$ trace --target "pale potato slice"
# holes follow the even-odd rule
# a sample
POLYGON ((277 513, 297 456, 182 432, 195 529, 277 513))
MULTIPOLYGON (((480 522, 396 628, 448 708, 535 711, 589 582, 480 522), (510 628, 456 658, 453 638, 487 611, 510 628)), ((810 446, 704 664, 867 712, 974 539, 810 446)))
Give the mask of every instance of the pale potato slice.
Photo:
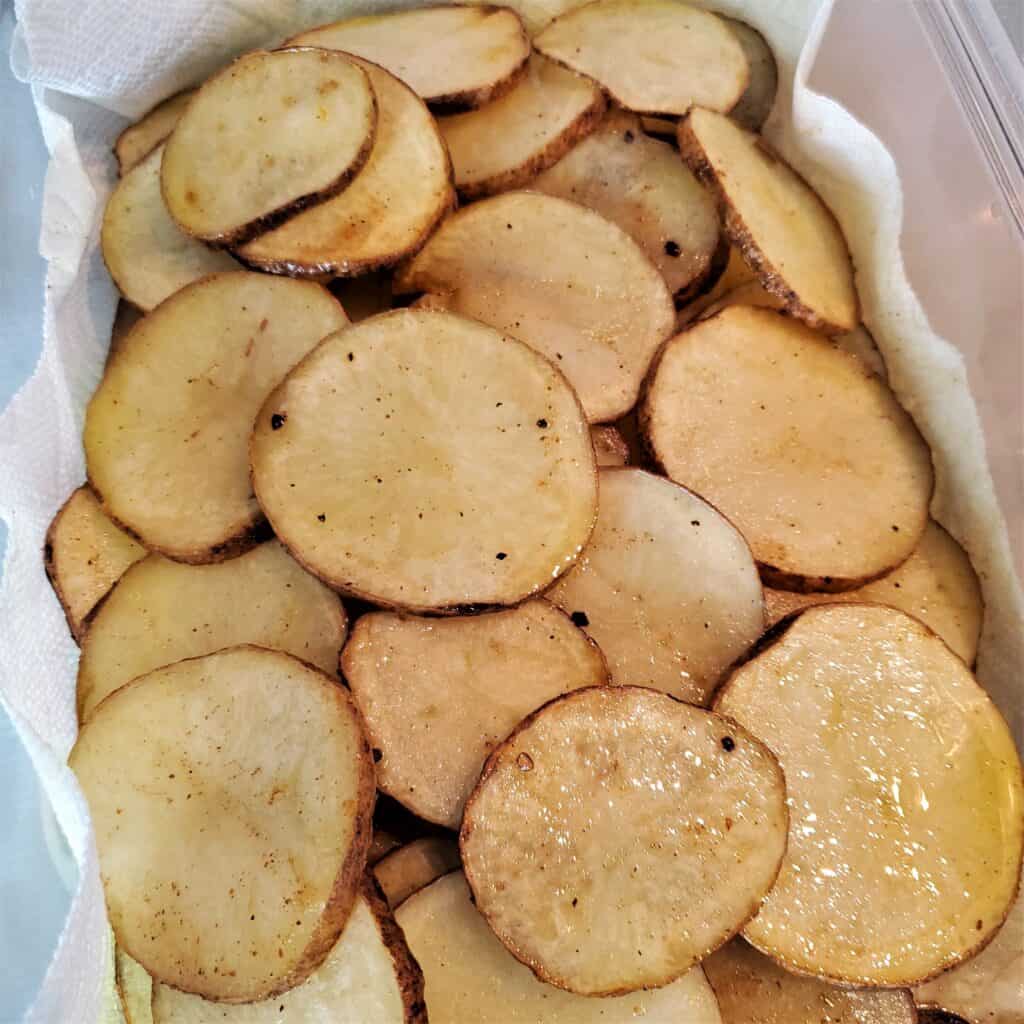
POLYGON ((324 200, 344 189, 367 161, 376 133, 378 104, 366 73, 344 54, 307 48, 247 53, 205 82, 192 99, 164 146, 160 181, 170 217, 187 233, 214 244, 237 245, 309 205, 324 200))
POLYGON ((238 264, 228 254, 214 250, 181 231, 166 210, 160 186, 160 168, 164 147, 160 146, 123 176, 108 200, 103 219, 101 244, 104 261, 117 288, 126 299, 141 310, 147 312, 184 286, 209 274, 238 269, 238 264))
POLYGON ((734 107, 728 112, 731 119, 748 131, 759 132, 773 108, 778 85, 778 68, 773 54, 763 35, 749 24, 738 19, 722 16, 729 29, 734 33, 747 59, 750 70, 749 85, 734 107))
POLYGON ((139 322, 110 358, 106 372, 89 405, 83 434, 89 480, 111 518, 137 535, 147 547, 182 561, 206 562, 232 556, 259 540, 264 521, 249 484, 247 443, 254 418, 266 396, 286 374, 322 337, 348 323, 341 307, 325 289, 316 284, 241 272, 211 276, 184 288, 139 322))
POLYGON ((600 651, 561 611, 539 599, 502 612, 437 621, 377 612, 361 616, 342 655, 342 671, 365 718, 377 761, 378 786, 422 818, 456 830, 461 823, 465 802, 477 781, 488 754, 528 714, 555 697, 577 688, 607 683, 608 670, 600 651))
POLYGON ((44 548, 44 562, 48 578, 63 609, 72 634, 80 643, 86 629, 88 616, 124 572, 133 564, 147 554, 146 549, 114 524, 104 513, 95 495, 87 485, 75 490, 58 511, 47 532, 44 548))
POLYGON ((445 112, 475 108, 496 99, 513 86, 525 70, 531 47, 521 22, 513 10, 489 5, 477 6, 440 5, 358 17, 319 27, 292 38, 289 45, 320 47, 344 51, 377 63, 401 79, 434 109, 445 112))
POLYGON ((153 1015, 153 981, 147 971, 125 951, 119 948, 116 950, 115 975, 123 1006, 126 1024, 154 1024, 153 1015))
POLYGON ((754 643, 764 630, 763 594, 757 568, 748 545, 736 528, 699 496, 663 478, 638 469, 602 469, 599 474, 599 514, 596 529, 577 566, 557 582, 547 596, 595 639, 608 660, 613 682, 653 687, 697 705, 705 702, 724 671, 754 643))
POLYGON ((772 753, 734 722, 646 688, 592 687, 560 697, 526 719, 491 756, 467 805, 459 840, 464 866, 477 906, 504 945, 542 980, 582 995, 613 995, 672 982, 734 935, 755 912, 777 876, 785 847, 788 818, 784 777, 772 753))
POLYGON ((933 479, 929 448, 886 384, 859 361, 797 321, 767 309, 733 306, 685 331, 669 342, 651 379, 641 411, 641 427, 653 455, 671 478, 697 491, 729 517, 748 540, 767 584, 792 590, 848 590, 892 570, 912 553, 926 526, 933 479))
POLYGON ((591 431, 591 437, 595 452, 595 456, 598 467, 619 467, 627 465, 630 461, 631 457, 629 446, 620 431, 615 426, 592 426, 591 431))
POLYGON ((245 642, 287 652, 331 674, 336 672, 339 652, 347 636, 347 616, 338 596, 302 569, 276 541, 270 541, 239 557, 213 565, 195 566, 174 562, 154 553, 128 570, 97 612, 84 641, 78 670, 77 691, 79 717, 83 722, 103 699, 124 684, 156 668, 245 642))
POLYGON ((104 951, 104 963, 101 981, 100 1008, 98 1024, 127 1024, 126 1009, 115 975, 115 943, 113 931, 108 923, 103 941, 104 951))
POLYGON ((223 1002, 254 1002, 300 984, 324 958, 340 934, 357 895, 369 841, 374 789, 372 760, 355 705, 343 686, 317 669, 283 653, 245 645, 160 668, 110 696, 83 727, 69 760, 89 803, 110 917, 119 944, 159 982, 223 1002))
POLYGON ((442 118, 439 126, 450 153, 460 197, 470 199, 523 187, 539 172, 552 165, 595 128, 605 111, 606 101, 600 87, 593 81, 539 55, 532 55, 524 77, 503 97, 479 109, 442 118))
POLYGON ((736 36, 718 16, 674 0, 599 0, 561 15, 537 36, 533 43, 539 52, 598 81, 622 107, 644 114, 684 114, 695 105, 728 112, 741 97, 750 81, 750 67, 736 36))
POLYGON ((153 108, 138 121, 126 128, 118 137, 113 147, 118 163, 119 175, 123 176, 146 157, 170 135, 194 94, 196 90, 186 90, 173 95, 153 108))
POLYGON ((332 291, 341 303, 350 321, 356 323, 382 312, 389 311, 392 307, 391 277, 386 271, 376 271, 354 278, 339 278, 331 284, 332 291))
POLYGON ((502 5, 511 9, 517 13, 531 37, 535 35, 549 24, 553 20, 567 11, 582 6, 590 0, 510 0, 502 5))
POLYGON ((429 885, 438 878, 461 867, 458 845, 454 839, 441 837, 425 837, 392 851, 375 866, 374 875, 383 892, 388 904, 393 910, 412 895, 429 885))
POLYGON ((376 603, 418 611, 455 612, 470 607, 516 603, 545 588, 574 563, 591 532, 596 514, 596 469, 587 426, 574 393, 557 369, 527 346, 480 323, 445 312, 398 310, 372 318, 326 339, 271 394, 257 418, 251 444, 253 482, 260 502, 276 533, 302 563, 333 586, 376 603))
POLYGON ((854 271, 846 240, 832 212, 808 184, 755 134, 743 130, 728 117, 707 109, 696 109, 679 124, 678 141, 681 154, 693 171, 717 192, 726 236, 740 251, 763 285, 784 300, 786 310, 815 328, 834 334, 852 330, 860 320, 859 302, 854 281, 854 271))
POLYGON ((536 190, 581 203, 617 224, 639 244, 662 275, 677 302, 700 286, 711 270, 712 259, 719 242, 719 222, 714 200, 679 159, 678 153, 671 147, 645 135, 636 116, 620 111, 612 111, 600 127, 531 185, 536 190))
POLYGON ((791 818, 788 850, 776 885, 743 935, 784 966, 842 983, 905 987, 925 980, 981 950, 1003 922, 1017 890, 1024 826, 1021 766, 1007 724, 961 660, 925 626, 899 611, 875 605, 833 604, 809 608, 770 635, 758 654, 734 672, 716 698, 715 709, 754 730, 779 758, 787 778, 791 818))
POLYGON ((418 249, 455 203, 451 164, 437 125, 421 99, 404 83, 380 67, 355 57, 351 59, 366 72, 378 101, 378 121, 376 137, 366 165, 343 192, 288 219, 284 224, 255 238, 236 251, 239 258, 255 268, 297 276, 353 276, 393 264, 418 249))
POLYGON ((470 891, 460 871, 442 877, 404 902, 395 915, 424 974, 431 1024, 507 1024, 511 1021, 536 1024, 634 1024, 639 1017, 646 1024, 722 1024, 715 998, 699 966, 694 968, 672 983, 657 990, 595 1000, 565 992, 542 983, 503 947, 472 904, 470 891))
POLYGON ((529 192, 515 192, 496 196, 462 209, 446 221, 418 255, 399 271, 395 283, 397 292, 450 292, 450 308, 520 339, 553 361, 573 386, 591 423, 615 419, 633 406, 651 358, 674 325, 672 298, 659 273, 638 245, 619 227, 597 214, 567 200, 529 192))

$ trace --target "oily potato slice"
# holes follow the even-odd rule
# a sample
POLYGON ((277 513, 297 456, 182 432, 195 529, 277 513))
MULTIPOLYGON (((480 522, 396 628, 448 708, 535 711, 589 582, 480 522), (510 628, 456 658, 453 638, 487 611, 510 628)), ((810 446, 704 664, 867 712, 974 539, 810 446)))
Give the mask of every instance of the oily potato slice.
POLYGON ((118 990, 121 996, 126 1024, 154 1024, 153 1013, 153 981, 147 971, 125 951, 118 948, 115 955, 115 976, 118 990))
POLYGON ((108 514, 151 548, 181 561, 206 562, 229 557, 257 542, 264 522, 249 482, 247 443, 254 418, 267 394, 322 337, 348 323, 340 304, 322 287, 312 283, 238 272, 211 276, 182 289, 136 325, 113 354, 86 413, 84 443, 89 480, 108 514))
POLYGON ((169 214, 185 232, 212 244, 237 245, 305 207, 335 195, 347 186, 369 158, 377 127, 377 105, 374 90, 365 72, 345 55, 325 50, 306 48, 247 53, 205 82, 193 98, 165 144, 161 167, 161 187, 169 214))
POLYGON ((733 18, 722 16, 725 23, 736 37, 747 59, 750 70, 750 80, 747 88, 734 107, 728 112, 731 119, 748 131, 759 132, 773 108, 778 86, 778 71, 776 62, 770 47, 762 34, 746 22, 733 18))
POLYGON ((566 200, 529 192, 514 192, 492 197, 460 210, 440 227, 421 252, 396 274, 396 291, 449 293, 448 307, 522 340, 554 362, 573 386, 591 423, 616 419, 634 404, 649 363, 661 342, 671 333, 674 319, 672 300, 664 281, 640 247, 620 228, 598 214, 566 200))
POLYGON ((787 967, 842 983, 905 987, 929 978, 981 950, 1001 925, 1016 893, 1021 859, 1024 812, 1020 762, 1006 723, 964 664, 929 628, 899 611, 877 605, 831 604, 806 609, 768 635, 760 651, 731 675, 716 698, 715 709, 749 727, 777 754, 787 778, 791 818, 788 850, 776 885, 743 933, 749 941, 787 967))
POLYGON ((598 467, 621 467, 627 465, 631 459, 629 446, 622 434, 616 426, 591 426, 591 439, 594 447, 596 460, 598 467))
POLYGON ((854 329, 861 318, 851 258, 843 233, 831 211, 807 183, 755 134, 745 131, 728 117, 700 107, 679 123, 678 137, 679 150, 690 168, 718 194, 725 234, 738 249, 764 286, 784 300, 786 310, 812 327, 834 335, 854 329))
POLYGON ((365 718, 376 757, 378 787, 424 819, 456 830, 461 824, 465 802, 476 783, 487 756, 525 716, 553 698, 574 689, 608 682, 608 670, 600 651, 564 614, 542 599, 506 611, 439 621, 378 612, 361 616, 342 655, 342 671, 365 718))
POLYGON ((576 397, 557 369, 527 346, 480 323, 445 312, 397 310, 370 319, 326 339, 271 394, 257 418, 251 443, 252 477, 259 500, 278 537, 306 567, 333 586, 373 602, 416 611, 455 612, 470 607, 516 603, 545 588, 573 564, 591 532, 596 514, 596 472, 588 428, 576 397))
POLYGON ((276 541, 267 542, 236 558, 218 564, 197 566, 180 564, 153 553, 128 570, 91 620, 79 663, 77 689, 79 719, 84 722, 103 699, 124 684, 158 667, 246 642, 282 650, 333 675, 347 631, 346 614, 339 597, 303 570, 276 541))
POLYGON ((389 906, 394 909, 412 895, 429 885, 438 878, 459 868, 461 864, 457 842, 453 839, 435 836, 418 839, 391 852, 375 865, 374 875, 389 906))
POLYGON ((512 1021, 534 1024, 633 1024, 641 1017, 645 1024, 722 1024, 714 996, 699 966, 663 988, 595 1001, 545 985, 503 947, 473 905, 470 891, 462 872, 451 872, 407 899, 395 914, 423 971, 431 1024, 508 1024, 512 1021))
POLYGON ((641 413, 641 428, 652 453, 671 478, 703 495, 733 521, 748 540, 767 585, 793 590, 848 590, 892 570, 912 553, 926 526, 933 479, 929 448, 886 384, 860 362, 796 320, 767 309, 733 306, 677 335, 666 346, 649 383, 641 413))
POLYGON ((599 474, 599 514, 594 533, 575 568, 558 581, 547 596, 595 639, 608 660, 613 682, 649 686, 698 705, 707 699, 723 672, 757 640, 764 628, 763 594, 757 568, 746 541, 733 525, 697 495, 665 479, 639 469, 602 469, 599 474))
POLYGON ((632 686, 592 687, 558 698, 524 720, 490 758, 467 806, 459 840, 464 866, 477 906, 504 945, 542 980, 582 995, 612 995, 669 984, 733 936, 755 912, 777 876, 787 840, 786 785, 779 765, 769 750, 733 722, 655 691, 632 686))
POLYGON ((118 136, 114 146, 119 175, 123 176, 166 140, 171 133, 196 91, 189 89, 173 95, 153 108, 138 121, 127 128, 118 136))
POLYGON ((374 791, 372 759, 353 700, 336 680, 284 653, 253 647, 237 647, 158 669, 111 695, 82 728, 69 761, 88 800, 111 922, 120 945, 159 982, 217 1001, 251 1002, 283 992, 305 979, 334 946, 356 898, 368 845, 374 791))

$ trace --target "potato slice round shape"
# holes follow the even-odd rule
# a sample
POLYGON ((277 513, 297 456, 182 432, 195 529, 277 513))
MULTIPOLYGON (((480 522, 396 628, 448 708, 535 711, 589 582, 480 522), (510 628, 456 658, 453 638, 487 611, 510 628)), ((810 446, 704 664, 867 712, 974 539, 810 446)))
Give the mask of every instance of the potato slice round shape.
POLYGON ((1020 762, 1006 723, 961 660, 925 626, 899 611, 875 605, 832 604, 809 608, 768 636, 760 652, 734 672, 715 699, 715 709, 752 729, 778 756, 787 777, 791 819, 788 849, 778 881, 743 935, 786 967, 843 983, 903 987, 925 980, 980 950, 1003 922, 1017 890, 1024 824, 1020 762))
POLYGON ((525 70, 531 46, 519 17, 510 9, 493 6, 437 5, 423 8, 362 16, 315 28, 291 39, 289 45, 319 47, 345 51, 380 65, 405 82, 429 105, 442 112, 475 108, 492 101, 512 87, 525 70))
POLYGON ((411 896, 444 875, 461 867, 461 862, 457 842, 450 838, 434 836, 421 838, 392 851, 375 866, 374 874, 389 906, 394 909, 411 896))
POLYGON ((596 529, 576 567, 559 580, 547 596, 594 637, 608 660, 613 682, 652 687, 697 705, 705 702, 725 670, 759 638, 764 628, 763 594, 757 568, 746 541, 733 525, 697 495, 668 480, 639 469, 602 469, 599 474, 599 514, 596 529))
POLYGON ((276 533, 302 564, 333 586, 377 603, 414 611, 457 612, 465 608, 516 603, 547 587, 574 563, 591 532, 596 514, 596 469, 587 426, 574 393, 556 368, 527 346, 480 323, 445 312, 398 310, 369 319, 327 339, 272 392, 257 419, 251 443, 253 481, 259 500, 276 533))
POLYGON ((161 668, 112 694, 83 726, 69 760, 90 805, 109 915, 120 945, 158 981, 221 1002, 252 1002, 290 989, 309 975, 335 944, 355 900, 367 851, 374 791, 372 759, 355 706, 344 687, 318 670, 284 653, 253 647, 238 647, 161 668))
POLYGON ((118 948, 115 954, 115 975, 117 987, 121 996, 126 1024, 154 1024, 152 1008, 153 998, 153 980, 142 966, 124 951, 118 948))
POLYGON ((591 423, 615 419, 633 406, 651 358, 674 325, 672 298, 662 278, 640 247, 617 225, 573 202, 530 192, 512 192, 487 199, 462 209, 446 221, 417 255, 396 274, 396 291, 450 293, 449 308, 522 340, 554 362, 573 386, 591 423))
POLYGON ((368 161, 350 185, 338 195, 301 212, 242 246, 236 254, 252 267, 295 276, 350 276, 389 266, 418 249, 455 202, 450 161, 437 125, 421 99, 394 75, 369 62, 353 57, 369 78, 378 102, 378 127, 368 161))
POLYGON ((630 461, 631 457, 629 446, 619 429, 614 426, 591 426, 591 437, 598 467, 619 467, 627 465, 630 461))
POLYGON ((186 90, 171 96, 154 107, 137 122, 125 129, 118 137, 114 146, 119 175, 123 176, 146 157, 170 135, 194 94, 196 90, 186 90))
POLYGON ((159 667, 246 642, 287 652, 333 675, 347 631, 347 616, 338 596, 300 567, 276 541, 269 541, 235 559, 211 565, 194 566, 175 562, 153 553, 127 571, 99 609, 90 625, 79 663, 77 687, 79 717, 83 722, 106 696, 133 679, 159 667))
POLYGON ((747 59, 750 69, 750 82, 740 99, 728 113, 731 119, 748 131, 758 132, 770 114, 776 97, 778 82, 778 69, 773 53, 763 35, 749 24, 738 19, 722 16, 722 20, 735 35, 747 59))
POLYGON ((459 840, 464 866, 477 906, 504 945, 542 980, 581 995, 611 995, 669 984, 733 936, 755 912, 776 878, 785 848, 788 819, 784 776, 770 751, 733 722, 655 691, 631 686, 591 687, 557 699, 527 718, 491 756, 467 805, 459 840))
POLYGON ((306 206, 323 200, 343 190, 365 163, 371 151, 377 124, 377 102, 366 73, 344 54, 309 48, 247 53, 207 81, 194 96, 165 144, 161 168, 161 182, 165 203, 173 220, 186 232, 209 243, 238 245, 306 206))
POLYGON ((639 1017, 647 1024, 722 1024, 715 998, 699 966, 694 968, 672 983, 660 989, 594 1001, 544 984, 504 948, 472 904, 470 891, 462 872, 451 872, 408 899, 395 914, 424 973, 431 1024, 562 1024, 632 1024, 639 1017))
POLYGON ((696 109, 678 125, 679 152, 695 174, 713 188, 718 197, 726 236, 739 250, 766 289, 782 297, 787 311, 816 329, 836 335, 854 329, 861 318, 851 258, 845 238, 833 213, 807 183, 755 134, 745 131, 728 117, 710 110, 696 109))
POLYGON ((109 516, 141 539, 146 546, 182 561, 209 562, 236 554, 258 541, 263 519, 249 483, 247 444, 255 417, 267 394, 321 338, 348 323, 341 307, 327 290, 316 284, 239 272, 212 276, 184 288, 137 324, 113 354, 86 413, 84 440, 88 477, 109 516))
POLYGON ((886 384, 857 360, 799 322, 770 310, 736 305, 687 329, 668 343, 650 381, 641 412, 641 426, 650 450, 671 478, 703 495, 734 522, 749 542, 767 585, 794 590, 848 590, 892 570, 913 552, 926 526, 933 482, 929 448, 886 384))
POLYGON ((437 621, 378 612, 361 616, 342 655, 342 671, 365 718, 377 758, 378 787, 426 820, 457 830, 466 800, 475 786, 488 755, 525 716, 553 698, 577 688, 608 682, 608 670, 600 651, 562 612, 541 599, 502 612, 437 621))

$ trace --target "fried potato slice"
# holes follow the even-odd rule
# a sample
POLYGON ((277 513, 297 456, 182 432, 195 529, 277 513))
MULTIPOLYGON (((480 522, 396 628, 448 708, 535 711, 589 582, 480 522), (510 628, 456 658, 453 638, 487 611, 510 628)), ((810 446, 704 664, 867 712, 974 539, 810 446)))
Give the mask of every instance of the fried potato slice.
POLYGON ((783 773, 769 750, 733 722, 650 689, 611 686, 589 688, 560 697, 526 719, 491 756, 467 805, 459 842, 464 866, 477 906, 504 945, 542 980, 582 995, 610 995, 669 984, 734 935, 755 912, 776 878, 785 848, 788 817, 783 773))
POLYGON ((164 141, 170 135, 196 91, 191 89, 175 94, 155 106, 137 122, 125 129, 116 140, 114 150, 118 163, 118 171, 121 177, 138 164, 164 141))
POLYGON ((731 119, 748 131, 759 132, 773 108, 778 86, 778 71, 776 62, 770 47, 762 34, 746 22, 738 19, 722 16, 722 20, 735 35, 747 59, 750 70, 750 81, 745 91, 736 104, 728 113, 731 119))
POLYGON ((418 254, 396 274, 396 291, 449 293, 449 308, 522 340, 554 362, 573 386, 591 423, 615 419, 633 406, 651 358, 674 326, 673 302, 664 281, 640 247, 620 228, 603 217, 570 201, 529 192, 514 192, 496 196, 464 208, 447 220, 418 254))
POLYGON ((746 541, 733 525, 697 495, 665 479, 639 469, 602 469, 599 474, 599 514, 596 529, 577 566, 559 580, 547 596, 597 641, 608 660, 613 682, 653 687, 694 704, 704 703, 724 671, 756 641, 764 629, 763 595, 757 568, 746 541))
POLYGON ((431 1024, 508 1024, 511 1020, 536 1024, 590 1024, 599 1019, 602 1024, 632 1024, 639 1017, 647 1024, 722 1024, 715 998, 699 966, 663 988, 595 1001, 542 984, 503 947, 472 904, 471 893, 461 872, 452 872, 409 898, 395 914, 424 973, 431 1024))
POLYGON ((629 463, 631 458, 629 446, 618 428, 614 426, 592 426, 591 431, 591 437, 595 452, 595 456, 598 467, 620 467, 625 466, 629 463))
POLYGON ((739 41, 724 21, 715 15, 675 0, 598 0, 561 15, 533 40, 537 51, 598 81, 622 107, 644 114, 684 114, 695 105, 728 112, 738 101, 750 82, 750 68, 739 41))
POLYGON ((411 896, 444 875, 461 867, 458 845, 454 839, 442 837, 425 837, 395 849, 384 858, 374 867, 374 874, 389 906, 394 909, 411 896))
POLYGON ((209 562, 236 554, 258 541, 263 520, 248 479, 247 441, 260 404, 283 377, 322 337, 348 323, 341 307, 325 289, 316 284, 241 272, 211 276, 184 288, 137 324, 110 358, 105 374, 88 407, 83 438, 89 479, 109 516, 139 537, 147 547, 182 561, 209 562))
POLYGON ((347 616, 338 596, 302 569, 276 541, 267 542, 235 559, 211 565, 196 566, 178 563, 154 554, 131 567, 98 610, 87 633, 79 663, 77 687, 79 717, 83 722, 104 698, 124 684, 158 667, 247 642, 281 650, 334 675, 347 631, 347 616))
POLYGON ((600 651, 562 612, 541 599, 502 612, 437 621, 377 612, 361 616, 342 655, 342 671, 365 718, 377 761, 378 787, 424 819, 456 830, 461 824, 465 802, 476 783, 487 756, 525 716, 553 698, 577 688, 607 683, 608 670, 600 651))
MULTIPOLYGON (((757 279, 746 263, 740 251, 724 242, 723 250, 715 254, 721 264, 713 281, 703 293, 693 299, 680 309, 678 319, 680 328, 694 321, 703 313, 717 304, 728 294, 732 294, 749 284, 757 284, 757 279)), ((747 304, 776 306, 765 299, 758 302, 752 302, 747 304)), ((760 289, 759 297, 770 295, 764 289, 760 289)))
POLYGON ((115 964, 115 942, 112 928, 107 924, 104 939, 104 960, 103 975, 101 980, 100 1009, 98 1024, 127 1024, 126 1008, 124 1000, 116 981, 115 964))
POLYGON ((641 412, 641 428, 652 453, 671 478, 703 495, 734 522, 749 542, 767 585, 793 590, 848 590, 892 570, 911 554, 924 532, 934 480, 929 450, 911 419, 885 384, 860 362, 799 322, 771 310, 734 306, 689 328, 668 343, 650 381, 641 412))
POLYGON ((356 898, 368 847, 374 790, 372 760, 355 705, 345 688, 322 672, 286 654, 257 647, 238 647, 160 668, 110 696, 82 728, 69 760, 89 803, 111 922, 120 945, 159 982, 214 1000, 249 1003, 288 990, 306 978, 334 946, 356 898))
POLYGON ((202 84, 165 144, 161 168, 161 187, 170 216, 185 232, 212 244, 238 245, 309 205, 326 199, 342 191, 368 160, 377 127, 377 102, 367 74, 344 54, 308 48, 248 53, 202 84))
POLYGON ((676 140, 676 133, 678 120, 658 117, 644 116, 639 119, 644 132, 655 137, 671 143, 674 147, 676 140))
POLYGON ((251 444, 253 481, 258 498, 278 537, 304 565, 334 587, 378 603, 414 611, 457 612, 465 608, 516 603, 547 587, 574 563, 591 532, 596 515, 596 469, 587 426, 574 393, 557 369, 527 346, 480 323, 445 312, 397 310, 362 322, 325 340, 271 394, 257 418, 251 444))
POLYGON ((353 276, 393 264, 418 249, 455 202, 450 161, 435 120, 421 100, 409 87, 381 67, 355 57, 351 60, 365 71, 376 95, 378 107, 377 133, 368 161, 349 186, 338 195, 301 212, 237 249, 239 258, 255 268, 296 276, 353 276))
POLYGON ((768 636, 761 650, 729 678, 715 700, 715 709, 752 729, 777 754, 787 778, 791 813, 789 843, 779 880, 743 934, 753 944, 787 967, 843 983, 902 987, 920 982, 978 952, 1001 925, 1016 893, 1024 827, 1020 762, 1005 721, 961 660, 925 626, 899 611, 875 605, 833 604, 809 608, 768 636))
POLYGON ((319 47, 344 51, 376 63, 401 79, 434 109, 443 112, 472 109, 496 99, 513 86, 525 71, 531 47, 520 19, 511 9, 494 6, 439 5, 422 8, 353 18, 316 28, 291 39, 289 45, 319 47))
POLYGON ((834 335, 854 329, 861 318, 851 258, 845 238, 833 214, 809 185, 756 135, 743 130, 728 117, 707 109, 696 109, 679 124, 678 141, 681 154, 695 174, 713 188, 718 197, 726 236, 739 250, 765 288, 782 299, 788 312, 815 328, 834 335))
POLYGON ((115 955, 115 976, 118 990, 121 996, 126 1024, 154 1024, 153 1015, 153 981, 147 971, 125 951, 118 948, 115 955))

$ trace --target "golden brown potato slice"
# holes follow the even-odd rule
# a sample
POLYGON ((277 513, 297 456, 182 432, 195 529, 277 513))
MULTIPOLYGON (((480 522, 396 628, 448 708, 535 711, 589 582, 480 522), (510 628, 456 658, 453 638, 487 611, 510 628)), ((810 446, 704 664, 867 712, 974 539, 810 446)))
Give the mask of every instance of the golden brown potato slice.
POLYGON ((671 143, 674 147, 676 141, 677 119, 644 116, 640 118, 641 126, 647 134, 671 143))
POLYGON ((763 594, 757 568, 746 541, 730 522, 699 496, 663 478, 638 469, 603 469, 599 474, 599 514, 596 529, 577 566, 557 583, 547 596, 589 632, 606 655, 614 683, 650 686, 695 704, 704 703, 723 672, 755 642, 764 630, 763 594))
POLYGON ((595 456, 598 467, 621 467, 627 465, 630 461, 630 449, 624 437, 615 426, 592 426, 591 431, 591 437, 595 452, 595 456))
POLYGON ((608 670, 600 651, 561 611, 539 599, 502 612, 437 621, 378 612, 361 616, 342 655, 342 671, 364 716, 377 761, 378 786, 422 818, 456 830, 461 823, 465 802, 477 781, 488 754, 528 714, 555 697, 577 688, 607 683, 608 670))
POLYGON ((353 276, 391 265, 418 249, 455 202, 450 161, 434 119, 418 96, 404 83, 380 67, 355 57, 351 59, 367 73, 378 102, 378 121, 376 137, 366 165, 343 192, 288 219, 284 224, 255 238, 236 251, 239 258, 256 268, 297 276, 353 276))
POLYGON ((257 541, 264 521, 249 482, 247 443, 255 416, 268 393, 322 337, 348 323, 340 304, 317 284, 241 272, 211 276, 181 290, 137 324, 110 358, 106 372, 87 409, 84 442, 89 480, 108 514, 139 537, 149 547, 182 561, 209 562, 234 555, 257 541))
POLYGON ((531 46, 518 16, 510 9, 488 5, 476 6, 442 5, 423 8, 357 17, 316 28, 293 38, 289 45, 320 47, 344 51, 374 62, 400 78, 434 109, 444 112, 473 109, 498 98, 524 73, 531 46))
POLYGON ((170 135, 194 94, 196 90, 186 90, 173 95, 153 108, 137 122, 125 129, 118 137, 113 147, 117 158, 119 175, 123 176, 146 157, 170 135))
POLYGON ((460 838, 464 868, 478 908, 504 945, 542 980, 582 995, 612 995, 669 984, 729 939, 752 917, 777 876, 787 838, 786 786, 779 765, 767 748, 731 721, 652 690, 616 686, 587 688, 557 699, 529 717, 493 752, 467 805, 460 838))
POLYGON ((774 104, 778 83, 778 72, 774 55, 762 34, 750 25, 741 20, 722 16, 725 23, 736 37, 747 59, 750 69, 750 83, 734 107, 728 112, 731 119, 748 131, 758 132, 768 117, 774 104))
POLYGON ((522 340, 554 362, 573 386, 591 423, 613 420, 633 406, 649 363, 661 342, 671 333, 674 319, 672 300, 664 281, 640 247, 615 224, 573 202, 530 192, 514 192, 496 196, 464 208, 446 221, 416 257, 399 271, 395 284, 397 292, 449 293, 449 308, 522 340))
POLYGON ((276 533, 303 564, 333 586, 377 603, 416 611, 457 612, 471 606, 514 604, 545 588, 575 562, 592 529, 596 513, 596 469, 587 426, 574 393, 557 369, 527 346, 480 323, 445 312, 397 310, 362 322, 325 340, 272 393, 257 418, 251 445, 253 480, 259 500, 276 533))
POLYGON ((668 343, 650 382, 641 411, 641 429, 655 457, 670 477, 702 495, 732 520, 748 540, 768 585, 795 590, 848 590, 892 570, 911 554, 925 529, 933 483, 929 448, 886 384, 853 357, 797 321, 770 310, 734 305, 686 330, 668 343))
POLYGON ((714 996, 699 966, 663 988, 595 1001, 545 985, 503 947, 471 902, 471 893, 461 872, 452 872, 411 897, 397 910, 396 917, 424 973, 431 1024, 509 1024, 510 1020, 542 1024, 634 1024, 639 1017, 646 1024, 722 1024, 714 996))
POLYGON ((925 626, 901 612, 876 605, 832 604, 809 608, 768 637, 758 654, 734 672, 716 698, 715 709, 754 730, 779 758, 787 779, 791 817, 788 849, 778 881, 743 935, 783 965, 841 983, 892 986, 916 984, 967 958, 985 945, 1005 918, 1017 889, 1024 825, 1021 767, 1007 724, 961 660, 925 626))
POLYGON ((153 981, 147 971, 128 954, 121 949, 116 949, 115 974, 118 990, 121 996, 126 1024, 154 1024, 153 1015, 153 981))
POLYGON ((283 992, 304 980, 327 955, 345 924, 357 894, 368 847, 374 789, 372 760, 354 703, 343 686, 320 671, 284 653, 253 647, 237 647, 159 669, 112 694, 82 728, 69 760, 86 795, 95 831, 108 910, 119 944, 159 982, 223 1002, 251 1002, 283 992))
POLYGON ((205 82, 194 96, 165 145, 161 168, 161 187, 170 216, 187 233, 210 243, 238 245, 312 203, 319 202, 342 191, 366 162, 372 148, 377 124, 377 101, 366 73, 344 54, 309 48, 247 53, 205 82))
POLYGON ((392 851, 375 866, 374 874, 389 906, 394 909, 412 895, 429 885, 438 878, 461 867, 461 862, 457 843, 453 838, 437 837, 423 837, 392 851))
POLYGON ((728 117, 707 109, 696 109, 679 124, 678 139, 681 154, 692 170, 716 192, 722 212, 724 233, 740 252, 763 285, 783 300, 787 311, 815 328, 835 335, 854 329, 861 318, 848 246, 834 215, 808 184, 755 134, 743 130, 728 117))

